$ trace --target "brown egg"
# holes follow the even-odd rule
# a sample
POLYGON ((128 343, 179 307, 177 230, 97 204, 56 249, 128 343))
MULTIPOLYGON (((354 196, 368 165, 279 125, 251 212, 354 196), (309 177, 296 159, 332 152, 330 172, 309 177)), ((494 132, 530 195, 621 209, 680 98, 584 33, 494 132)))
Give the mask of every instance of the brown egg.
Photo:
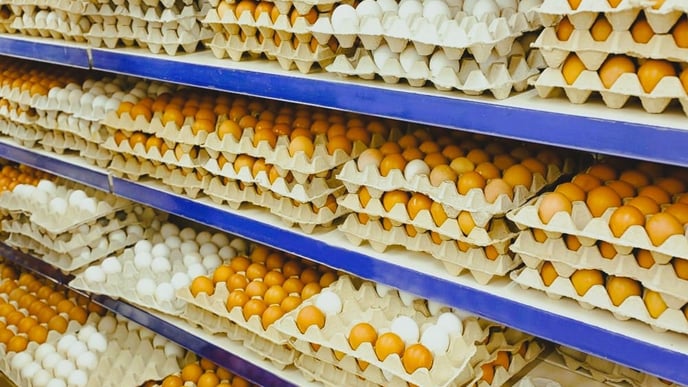
POLYGON ((622 203, 620 196, 612 188, 605 186, 599 186, 589 191, 586 200, 586 204, 594 217, 601 217, 602 215, 608 208, 619 207, 622 203))
POLYGON ((558 192, 552 192, 544 194, 538 208, 538 214, 540 219, 544 224, 548 224, 554 215, 559 212, 566 212, 571 215, 572 209, 572 205, 570 200, 564 195, 558 192))

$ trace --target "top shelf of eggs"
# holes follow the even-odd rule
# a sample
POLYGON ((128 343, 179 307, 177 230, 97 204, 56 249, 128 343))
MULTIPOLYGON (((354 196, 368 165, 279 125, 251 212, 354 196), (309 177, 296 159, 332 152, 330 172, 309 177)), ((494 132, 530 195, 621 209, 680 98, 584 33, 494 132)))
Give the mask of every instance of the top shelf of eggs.
POLYGON ((685 70, 688 59, 688 6, 683 2, 672 0, 642 1, 636 0, 582 1, 578 0, 547 0, 537 9, 546 28, 534 44, 539 49, 548 67, 534 84, 541 97, 547 97, 559 94, 562 90, 572 103, 585 103, 592 93, 599 93, 607 107, 622 108, 632 97, 639 99, 643 108, 650 113, 662 113, 675 99, 680 102, 684 110, 688 113, 688 74, 685 70))

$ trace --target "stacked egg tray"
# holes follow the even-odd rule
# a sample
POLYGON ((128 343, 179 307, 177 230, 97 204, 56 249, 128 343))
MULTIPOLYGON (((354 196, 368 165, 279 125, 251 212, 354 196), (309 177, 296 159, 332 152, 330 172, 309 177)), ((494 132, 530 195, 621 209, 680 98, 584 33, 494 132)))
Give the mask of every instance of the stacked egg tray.
MULTIPOLYGON (((286 70, 298 69, 301 73, 308 73, 315 69, 315 65, 323 69, 333 61, 339 50, 335 42, 328 39, 323 40, 314 38, 312 29, 314 25, 312 19, 326 19, 333 4, 329 2, 294 2, 280 1, 273 4, 269 1, 270 9, 262 12, 246 10, 237 15, 237 4, 218 2, 208 13, 203 22, 213 30, 215 36, 208 45, 217 58, 229 58, 235 61, 239 61, 245 58, 256 58, 264 56, 271 60, 277 60, 282 68, 286 70), (271 11, 273 6, 278 12, 271 11)), ((255 5, 260 4, 256 0, 255 5)))
POLYGON ((36 187, 25 184, 17 185, 12 192, 4 192, 0 197, 0 207, 7 216, 3 223, 3 230, 11 233, 6 242, 12 246, 37 253, 45 260, 65 271, 72 271, 135 243, 145 235, 144 229, 150 225, 153 213, 122 199, 115 198, 106 194, 76 185, 57 185, 47 180, 41 180, 36 187))
MULTIPOLYGON (((563 172, 571 170, 571 160, 561 160, 546 167, 544 162, 537 162, 544 167, 540 173, 534 173, 530 187, 516 186, 513 190, 511 197, 505 193, 488 203, 482 189, 477 188, 469 190, 466 194, 459 194, 456 181, 445 180, 435 187, 430 181, 431 171, 427 164, 421 159, 410 160, 404 169, 392 169, 384 177, 378 168, 379 160, 368 165, 368 155, 364 154, 357 161, 347 162, 338 177, 346 186, 349 193, 340 200, 340 205, 354 211, 339 228, 353 244, 359 245, 367 240, 375 250, 382 251, 393 245, 399 245, 411 250, 427 253, 439 260, 453 276, 468 270, 479 283, 486 283, 496 276, 503 276, 521 264, 509 251, 509 246, 517 234, 516 229, 503 215, 509 210, 518 207, 548 184, 559 178, 563 172), (424 195, 436 208, 409 209, 409 203, 395 203, 391 208, 384 204, 386 195, 393 195, 401 191, 409 197, 418 194, 424 195), (365 204, 360 200, 364 188, 371 198, 365 204), (415 218, 411 218, 410 212, 416 212, 415 218)), ((456 134, 445 148, 450 156, 460 159, 448 151, 458 149, 462 155, 485 146, 465 135, 456 134), (465 149, 458 148, 454 144, 465 144, 465 149)), ((517 148, 512 155, 523 154, 523 159, 531 157, 531 149, 517 148)), ((506 142, 496 147, 508 146, 506 142)))
MULTIPOLYGON (((290 344, 300 353, 295 365, 307 376, 331 386, 354 383, 363 380, 368 385, 404 386, 410 383, 421 385, 455 386, 468 385, 498 386, 502 384, 530 361, 536 358, 542 347, 529 336, 470 317, 462 321, 445 307, 441 307, 432 315, 425 300, 402 298, 399 292, 366 282, 355 285, 349 277, 341 277, 320 295, 308 300, 277 322, 277 329, 289 337, 290 344), (399 335, 407 346, 418 342, 421 330, 424 334, 432 329, 447 337, 446 348, 435 348, 431 369, 421 368, 410 374, 406 372, 398 355, 392 354, 383 361, 378 360, 371 343, 362 342, 355 351, 350 345, 345 333, 359 322, 369 323, 381 333, 391 331, 399 335), (498 350, 515 350, 509 370, 500 369, 490 384, 481 382, 481 367, 492 362, 498 350), (298 326, 299 313, 303 308, 314 305, 326 314, 323 327, 310 326, 303 333, 298 326), (437 325, 441 314, 450 314, 459 325, 450 329, 437 325), (525 342, 528 349, 525 353, 525 359, 517 352, 525 342), (331 302, 333 292, 339 303, 331 302), (340 376, 339 383, 333 376, 340 376)), ((420 338, 424 345, 442 345, 439 338, 425 340, 420 338)))
POLYGON ((630 385, 636 387, 650 387, 679 386, 676 384, 670 383, 648 374, 643 373, 603 359, 563 346, 557 346, 555 349, 558 354, 561 355, 567 368, 574 370, 584 370, 592 379, 609 384, 616 385, 630 385))
POLYGON ((179 315, 185 310, 186 301, 175 297, 175 292, 182 288, 188 287, 192 279, 199 275, 206 275, 212 272, 221 261, 233 257, 237 251, 242 252, 246 250, 246 242, 238 238, 230 241, 226 234, 188 227, 181 230, 173 223, 157 224, 155 233, 149 238, 136 243, 133 248, 129 248, 119 255, 112 256, 79 272, 70 283, 70 287, 97 294, 103 294, 110 297, 123 299, 138 305, 173 315, 179 315))
POLYGON ((540 51, 548 66, 534 83, 539 95, 544 98, 560 96, 563 92, 572 103, 579 104, 585 103, 592 94, 599 94, 607 107, 618 109, 626 105, 631 98, 640 100, 643 109, 651 113, 662 113, 674 101, 678 100, 688 115, 688 94, 677 74, 664 76, 654 87, 645 86, 637 74, 624 72, 611 85, 603 83, 601 76, 598 72, 607 59, 619 54, 628 56, 640 65, 649 59, 667 61, 676 69, 682 71, 688 62, 688 47, 679 47, 671 31, 684 19, 688 9, 684 2, 674 0, 666 1, 658 8, 654 8, 653 3, 634 0, 623 0, 614 9, 606 2, 582 1, 577 10, 572 10, 565 0, 545 0, 541 7, 537 10, 546 27, 534 44, 540 51), (567 59, 575 54, 586 68, 573 80, 565 78, 563 67, 567 59), (605 40, 597 41, 592 37, 591 28, 600 17, 608 21, 611 31, 605 40), (636 24, 646 22, 652 34, 646 43, 634 39, 631 30, 636 24), (561 32, 562 40, 557 35, 563 23, 572 26, 572 32, 561 32))
POLYGON ((12 26, 13 23, 16 16, 11 10, 8 4, 0 5, 0 33, 15 33, 16 31, 12 26))
MULTIPOLYGON (((9 2, 10 9, 14 17, 11 26, 11 30, 18 31, 22 34, 34 37, 40 37, 79 42, 86 42, 86 34, 91 27, 91 23, 88 18, 72 9, 70 1, 33 1, 9 2)), ((76 2, 73 4, 78 4, 81 2, 76 2)))
MULTIPOLYGON (((523 230, 511 249, 521 257, 526 265, 524 269, 512 273, 511 278, 523 287, 541 290, 553 297, 564 297, 573 299, 586 309, 598 308, 608 310, 621 320, 632 318, 647 323, 654 329, 688 333, 688 317, 685 313, 688 300, 685 292, 688 287, 688 279, 679 277, 676 262, 688 260, 688 240, 684 233, 671 235, 658 245, 653 244, 648 231, 641 225, 635 224, 628 227, 618 237, 612 232, 611 218, 618 207, 610 207, 600 216, 594 217, 585 201, 573 201, 571 213, 560 211, 554 214, 548 223, 544 223, 537 212, 546 194, 532 200, 524 206, 508 214, 509 218, 523 230), (640 294, 632 294, 615 305, 604 284, 594 284, 583 294, 578 293, 571 278, 578 270, 598 270, 607 276, 629 278, 639 284, 640 294), (648 305, 647 296, 649 291, 655 292, 664 308, 653 316, 648 305), (551 263, 558 276, 547 286, 541 274, 542 268, 547 262, 551 263), (601 243, 612 244, 614 255, 602 252, 601 243), (642 251, 650 253, 649 263, 645 263, 638 257, 642 251), (578 242, 573 248, 566 242, 565 238, 574 236, 578 242), (534 235, 541 230, 545 233, 541 236, 534 235)), ((683 207, 684 189, 671 193, 671 201, 657 206, 661 213, 673 214, 674 206, 683 207)), ((628 205, 636 196, 632 195, 622 200, 628 205)), ((648 221, 655 215, 644 214, 648 221)), ((657 176, 654 181, 660 181, 661 177, 666 175, 657 176)))
POLYGON ((186 387, 191 387, 206 386, 205 382, 210 379, 218 378, 219 384, 210 383, 210 385, 229 386, 233 385, 251 387, 257 387, 257 385, 250 383, 238 375, 234 374, 226 369, 218 366, 207 359, 200 358, 191 361, 184 366, 180 372, 175 373, 168 375, 160 380, 152 380, 143 385, 150 387, 162 387, 172 385, 182 385, 186 387), (202 373, 197 383, 193 381, 199 369, 202 373), (204 374, 212 374, 213 378, 204 378, 204 374), (204 382, 201 378, 207 379, 204 382), (192 370, 195 372, 190 372, 192 370))
POLYGON ((529 45, 536 37, 528 32, 540 29, 540 23, 532 9, 541 2, 537 0, 514 1, 502 9, 493 2, 494 10, 489 5, 467 2, 460 8, 453 6, 452 2, 412 2, 398 5, 393 2, 368 0, 359 3, 355 9, 349 5, 339 5, 329 18, 320 18, 313 26, 313 35, 321 44, 334 37, 342 48, 357 48, 353 55, 340 54, 326 70, 344 76, 357 76, 364 79, 373 79, 378 76, 388 83, 397 83, 404 78, 411 86, 419 87, 431 82, 438 90, 459 90, 470 95, 477 95, 490 91, 496 99, 507 98, 511 91, 524 91, 528 86, 528 80, 538 74, 543 63, 536 50, 530 50, 529 45))
MULTIPOLYGON (((260 314, 248 314, 247 309, 242 306, 236 305, 230 308, 229 305, 232 294, 229 288, 232 277, 239 275, 246 279, 245 289, 237 288, 232 290, 242 292, 247 291, 251 282, 262 282, 263 278, 250 279, 247 271, 238 271, 226 281, 214 282, 215 287, 211 295, 205 292, 193 295, 189 286, 177 291, 177 297, 187 303, 187 308, 183 316, 186 320, 195 325, 199 325, 213 332, 223 334, 231 340, 242 341, 244 346, 257 353, 262 357, 269 360, 280 369, 293 364, 297 354, 289 344, 288 338, 275 328, 279 318, 274 322, 267 324, 263 322, 264 317, 260 314)), ((315 265, 309 265, 304 261, 290 261, 301 268, 302 272, 308 270, 316 275, 317 292, 329 285, 321 281, 322 275, 326 273, 335 273, 329 269, 322 270, 315 265)), ((288 296, 297 297, 300 303, 307 295, 303 292, 290 292, 288 296)), ((251 298, 261 300, 266 307, 278 305, 283 314, 287 312, 280 304, 267 305, 262 296, 255 296, 251 298)), ((244 260, 242 255, 226 262, 231 267, 234 259, 244 260)), ((264 249, 272 255, 281 253, 264 249)), ((286 279, 300 279, 297 274, 286 279)), ((301 283, 301 287, 305 289, 310 283, 305 284, 301 283)), ((276 272, 282 269, 271 269, 276 272)))

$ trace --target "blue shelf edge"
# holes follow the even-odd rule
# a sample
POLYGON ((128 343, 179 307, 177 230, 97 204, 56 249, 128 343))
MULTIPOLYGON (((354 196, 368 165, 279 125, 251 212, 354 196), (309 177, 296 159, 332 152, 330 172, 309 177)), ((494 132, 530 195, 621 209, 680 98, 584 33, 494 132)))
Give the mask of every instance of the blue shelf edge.
POLYGON ((114 193, 170 213, 300 256, 355 275, 413 293, 442 303, 480 315, 486 318, 545 339, 577 349, 688 386, 688 373, 676 365, 688 362, 686 355, 599 327, 516 302, 509 299, 438 278, 412 269, 374 259, 362 253, 339 246, 333 246, 299 232, 287 231, 275 226, 228 212, 221 212, 211 206, 183 197, 168 193, 131 181, 113 178, 114 193))
POLYGON ((48 39, 37 41, 38 38, 32 38, 20 35, 10 34, 0 34, 0 55, 5 55, 25 59, 36 60, 53 64, 58 64, 87 69, 90 69, 90 60, 89 47, 59 40, 47 41, 48 39))
MULTIPOLYGON (((91 294, 78 291, 77 292, 89 296, 95 302, 109 310, 144 326, 195 353, 200 355, 254 383, 267 386, 293 386, 289 382, 212 343, 188 333, 183 329, 133 305, 103 295, 91 294)), ((63 273, 58 269, 47 263, 31 255, 23 253, 0 242, 0 256, 22 267, 67 287, 73 276, 63 273)))

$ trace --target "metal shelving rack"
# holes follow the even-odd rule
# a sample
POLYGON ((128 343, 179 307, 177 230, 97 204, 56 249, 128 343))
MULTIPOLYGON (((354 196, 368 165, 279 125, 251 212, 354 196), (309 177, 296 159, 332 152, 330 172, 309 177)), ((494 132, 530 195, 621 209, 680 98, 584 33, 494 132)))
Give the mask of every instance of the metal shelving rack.
MULTIPOLYGON (((456 129, 468 128, 475 132, 678 165, 687 166, 688 120, 681 114, 649 115, 633 108, 615 111, 594 104, 575 106, 563 101, 540 100, 532 90, 499 102, 485 98, 460 96, 436 91, 352 80, 344 81, 330 74, 301 75, 280 70, 275 63, 218 61, 207 52, 174 57, 158 56, 139 50, 106 50, 63 44, 64 57, 55 59, 52 50, 42 50, 45 40, 0 35, 0 54, 78 66, 81 52, 85 53, 91 68, 231 92, 347 110, 456 129)), ((686 385, 688 380, 684 367, 688 360, 688 336, 678 334, 654 332, 646 325, 630 321, 620 322, 603 310, 585 311, 572 301, 552 300, 540 292, 524 290, 505 279, 481 286, 468 276, 450 277, 437 262, 399 248, 383 255, 366 246, 354 247, 336 230, 307 234, 281 224, 277 218, 265 212, 250 208, 234 211, 205 199, 196 200, 174 194, 155 182, 134 182, 111 176, 107 171, 87 165, 76 157, 64 157, 33 149, 27 149, 3 139, 0 143, 0 156, 30 165, 160 209, 345 271, 468 311, 547 339, 686 385)), ((219 353, 195 342, 199 338, 168 333, 164 320, 138 317, 138 322, 200 353, 232 357, 231 350, 219 353)), ((275 375, 264 369, 251 378, 258 383, 271 384, 275 375)), ((136 318, 123 303, 112 300, 105 303, 110 309, 136 318)), ((49 42, 51 48, 61 43, 49 42)))

